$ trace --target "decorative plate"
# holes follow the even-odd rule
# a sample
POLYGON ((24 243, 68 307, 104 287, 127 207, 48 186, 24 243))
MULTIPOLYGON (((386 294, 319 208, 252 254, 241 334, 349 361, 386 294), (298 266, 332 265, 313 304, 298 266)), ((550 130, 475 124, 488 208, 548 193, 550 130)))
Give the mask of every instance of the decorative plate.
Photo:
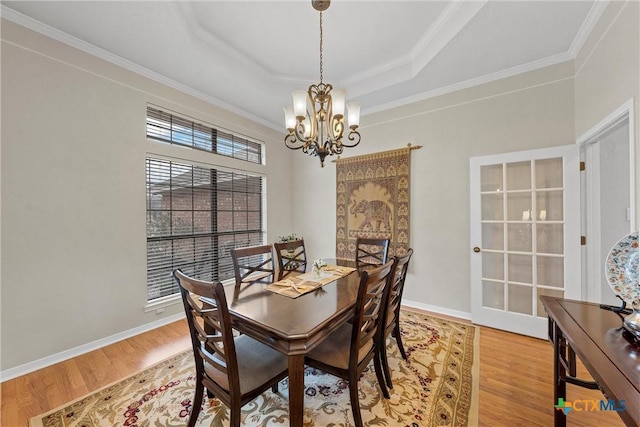
POLYGON ((634 232, 620 239, 611 249, 607 257, 605 265, 605 270, 608 281, 615 294, 619 296, 628 304, 632 305, 636 304, 640 304, 640 287, 639 264, 639 250, 638 246, 639 232, 634 232))

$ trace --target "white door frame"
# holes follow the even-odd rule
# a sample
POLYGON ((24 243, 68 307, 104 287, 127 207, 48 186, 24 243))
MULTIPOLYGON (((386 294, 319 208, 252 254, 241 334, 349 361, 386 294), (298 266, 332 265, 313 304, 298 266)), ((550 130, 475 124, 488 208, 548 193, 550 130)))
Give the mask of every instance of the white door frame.
POLYGON ((601 245, 600 208, 600 195, 599 191, 600 175, 600 168, 599 155, 596 151, 594 143, 599 141, 609 131, 619 124, 627 120, 629 125, 629 139, 630 211, 630 232, 636 231, 636 174, 635 129, 634 98, 631 98, 578 138, 575 143, 582 147, 583 159, 587 165, 585 172, 583 187, 587 199, 581 206, 583 235, 587 236, 587 244, 582 253, 583 261, 583 272, 582 277, 583 299, 596 302, 601 301, 601 290, 600 279, 603 266, 601 262, 602 256, 600 249, 601 245))

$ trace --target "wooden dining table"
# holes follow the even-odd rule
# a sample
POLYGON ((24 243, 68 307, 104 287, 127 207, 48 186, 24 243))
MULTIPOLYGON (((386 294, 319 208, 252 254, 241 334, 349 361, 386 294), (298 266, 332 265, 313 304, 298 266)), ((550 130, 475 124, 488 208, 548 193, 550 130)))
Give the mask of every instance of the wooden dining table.
MULTIPOLYGON (((638 359, 640 352, 640 345, 622 330, 623 316, 602 308, 599 304, 572 300, 549 296, 541 296, 540 299, 548 315, 549 329, 549 339, 554 347, 554 404, 559 404, 567 399, 566 383, 603 391, 607 410, 615 410, 627 426, 640 426, 640 363, 638 359), (582 380, 576 377, 576 356, 580 358, 595 382, 582 380)), ((562 409, 554 409, 554 427, 566 427, 566 412, 562 409)))
MULTIPOLYGON (((351 273, 310 292, 296 298, 292 298, 266 290, 268 284, 256 283, 238 289, 233 285, 225 286, 225 291, 234 328, 288 356, 289 403, 290 427, 303 427, 305 355, 353 316, 360 278, 357 270, 351 273)), ((325 259, 326 264, 355 267, 352 261, 325 259)))

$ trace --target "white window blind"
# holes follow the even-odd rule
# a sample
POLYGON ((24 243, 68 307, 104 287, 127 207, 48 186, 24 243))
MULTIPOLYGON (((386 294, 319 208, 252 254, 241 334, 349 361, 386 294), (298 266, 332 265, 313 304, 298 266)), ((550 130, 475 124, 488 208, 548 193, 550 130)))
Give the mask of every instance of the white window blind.
POLYGON ((206 124, 202 124, 152 106, 147 106, 146 136, 151 139, 162 142, 184 146, 246 161, 254 163, 261 164, 263 157, 263 144, 250 140, 245 137, 233 134, 206 124))
POLYGON ((263 177, 242 173, 225 171, 166 160, 148 157, 146 162, 147 216, 147 302, 180 292, 171 275, 174 269, 180 268, 185 274, 209 281, 229 279, 234 276, 230 252, 232 248, 264 244, 263 211, 263 177))

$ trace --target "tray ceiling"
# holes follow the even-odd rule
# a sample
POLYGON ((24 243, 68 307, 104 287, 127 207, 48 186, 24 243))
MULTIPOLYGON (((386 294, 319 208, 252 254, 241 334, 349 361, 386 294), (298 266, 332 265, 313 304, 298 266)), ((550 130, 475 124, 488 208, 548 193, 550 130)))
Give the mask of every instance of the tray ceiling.
MULTIPOLYGON (((237 1, 54 1, 2 2, 3 17, 197 96, 278 130, 284 130, 282 107, 290 103, 290 90, 303 89, 319 80, 319 17, 309 1, 237 1)), ((324 14, 324 81, 348 89, 348 99, 362 102, 362 115, 514 74, 573 59, 607 4, 600 1, 392 1, 335 0, 324 14)))

